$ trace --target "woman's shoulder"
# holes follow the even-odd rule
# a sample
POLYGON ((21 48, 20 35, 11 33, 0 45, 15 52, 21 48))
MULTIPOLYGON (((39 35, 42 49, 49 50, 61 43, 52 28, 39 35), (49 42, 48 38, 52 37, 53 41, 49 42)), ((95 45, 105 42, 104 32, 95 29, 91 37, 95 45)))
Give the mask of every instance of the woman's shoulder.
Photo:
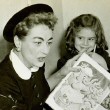
POLYGON ((7 55, 6 55, 4 59, 0 62, 0 69, 2 69, 7 68, 7 64, 8 66, 10 61, 11 62, 9 58, 9 54, 7 55))
MULTIPOLYGON (((12 83, 14 83, 14 79, 13 81, 14 77, 13 75, 15 72, 11 62, 9 58, 9 55, 7 55, 4 60, 0 63, 0 84, 4 83, 3 84, 9 83, 7 84, 12 83)), ((1 84, 1 86, 2 86, 2 85, 1 84)))

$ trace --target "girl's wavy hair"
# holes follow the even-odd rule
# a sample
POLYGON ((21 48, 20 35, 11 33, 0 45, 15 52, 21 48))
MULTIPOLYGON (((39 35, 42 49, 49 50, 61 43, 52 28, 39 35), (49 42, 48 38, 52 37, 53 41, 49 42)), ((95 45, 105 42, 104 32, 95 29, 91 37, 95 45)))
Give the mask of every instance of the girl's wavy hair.
POLYGON ((20 39, 22 39, 28 34, 29 30, 35 26, 35 25, 42 24, 47 25, 53 32, 55 24, 57 23, 57 19, 55 15, 53 13, 49 12, 49 13, 44 12, 42 13, 37 13, 39 14, 33 13, 31 14, 22 21, 16 25, 16 26, 13 33, 15 34, 13 35, 17 35, 20 39))
POLYGON ((92 28, 90 29, 94 30, 96 37, 97 38, 96 41, 97 48, 102 48, 100 49, 107 50, 108 48, 107 43, 105 39, 104 31, 101 23, 99 19, 95 16, 91 14, 83 14, 73 19, 70 23, 70 24, 67 29, 65 34, 66 44, 66 50, 70 52, 70 53, 74 53, 75 47, 74 48, 75 33, 76 33, 82 29, 83 28, 92 28))

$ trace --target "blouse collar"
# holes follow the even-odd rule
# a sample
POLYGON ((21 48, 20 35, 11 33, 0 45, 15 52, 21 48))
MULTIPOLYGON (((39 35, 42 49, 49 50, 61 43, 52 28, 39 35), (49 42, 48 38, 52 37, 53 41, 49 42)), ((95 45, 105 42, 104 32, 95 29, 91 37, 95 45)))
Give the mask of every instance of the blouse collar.
POLYGON ((21 78, 25 80, 27 80, 31 78, 32 72, 34 72, 38 71, 39 68, 32 67, 34 68, 29 69, 25 66, 19 58, 15 53, 14 54, 13 48, 10 53, 9 57, 12 62, 13 67, 20 78, 21 78))

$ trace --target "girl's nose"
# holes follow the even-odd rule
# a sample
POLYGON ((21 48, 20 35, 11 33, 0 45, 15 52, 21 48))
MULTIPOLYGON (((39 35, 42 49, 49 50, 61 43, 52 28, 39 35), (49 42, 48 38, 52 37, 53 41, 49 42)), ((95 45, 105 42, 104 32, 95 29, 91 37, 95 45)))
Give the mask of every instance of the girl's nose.
POLYGON ((84 39, 84 45, 88 45, 88 40, 86 39, 84 39))

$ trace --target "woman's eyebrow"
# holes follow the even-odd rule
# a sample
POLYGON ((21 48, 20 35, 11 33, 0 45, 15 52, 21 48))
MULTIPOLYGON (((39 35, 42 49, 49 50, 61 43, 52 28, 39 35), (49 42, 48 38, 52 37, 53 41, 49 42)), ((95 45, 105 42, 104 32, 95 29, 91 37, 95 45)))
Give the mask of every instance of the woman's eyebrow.
MULTIPOLYGON (((32 39, 37 39, 35 38, 42 40, 43 41, 45 40, 41 37, 35 37, 32 39)), ((53 37, 52 37, 48 40, 53 40, 53 37)))
MULTIPOLYGON (((81 35, 80 35, 76 35, 76 37, 86 37, 81 35)), ((90 36, 90 38, 96 38, 96 36, 90 36)))
POLYGON ((52 37, 48 40, 53 40, 53 37, 52 37))
POLYGON ((35 37, 32 39, 37 39, 35 38, 42 40, 43 41, 45 40, 41 37, 35 37))

